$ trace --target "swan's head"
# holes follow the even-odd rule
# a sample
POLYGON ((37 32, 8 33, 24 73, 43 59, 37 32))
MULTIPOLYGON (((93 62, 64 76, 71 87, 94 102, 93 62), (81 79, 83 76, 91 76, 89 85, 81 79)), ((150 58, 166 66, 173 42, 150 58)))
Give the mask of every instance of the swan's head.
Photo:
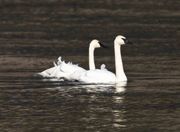
POLYGON ((116 44, 123 45, 130 43, 126 38, 127 37, 121 36, 123 35, 120 35, 116 36, 116 37, 114 41, 116 44))
POLYGON ((92 46, 94 48, 100 48, 101 47, 106 48, 106 46, 99 42, 100 41, 95 39, 90 42, 90 46, 92 46))

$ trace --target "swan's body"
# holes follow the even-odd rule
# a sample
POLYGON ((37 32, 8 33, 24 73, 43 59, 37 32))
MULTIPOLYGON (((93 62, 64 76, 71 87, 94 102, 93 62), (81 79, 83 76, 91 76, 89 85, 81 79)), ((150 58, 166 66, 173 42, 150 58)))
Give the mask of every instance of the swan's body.
POLYGON ((87 83, 115 83, 116 77, 114 74, 114 73, 111 72, 106 70, 106 71, 98 69, 94 69, 96 70, 89 70, 86 72, 85 72, 80 76, 79 81, 87 83))
MULTIPOLYGON (((98 69, 90 70, 80 73, 75 73, 75 77, 76 77, 78 81, 85 83, 116 83, 120 82, 127 81, 127 78, 124 72, 122 61, 121 53, 120 48, 122 47, 120 46, 125 44, 125 37, 118 35, 114 41, 114 47, 115 57, 115 61, 116 75, 113 73, 105 69, 101 69, 101 70, 98 69)), ((71 76, 73 76, 72 74, 71 76)))
MULTIPOLYGON (((85 69, 75 64, 73 64, 70 62, 67 63, 61 60, 61 57, 59 57, 57 63, 54 63, 54 67, 48 69, 43 71, 37 74, 43 77, 58 78, 63 78, 67 80, 73 81, 76 80, 75 76, 70 77, 72 76, 70 75, 75 75, 75 73, 82 73, 86 71, 85 69)), ((103 48, 103 45, 98 42, 100 41, 96 40, 92 40, 89 47, 89 69, 91 70, 95 70, 94 56, 94 52, 95 48, 100 48, 102 46, 103 48)))

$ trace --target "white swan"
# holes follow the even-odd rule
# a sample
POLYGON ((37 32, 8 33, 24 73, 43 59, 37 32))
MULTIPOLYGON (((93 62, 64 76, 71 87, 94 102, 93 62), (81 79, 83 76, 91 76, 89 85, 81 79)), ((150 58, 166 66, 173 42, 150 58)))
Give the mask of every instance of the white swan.
POLYGON ((116 83, 120 82, 127 81, 127 78, 124 72, 122 60, 121 53, 121 46, 127 43, 128 42, 124 36, 119 35, 115 38, 114 43, 115 62, 116 74, 116 75, 113 73, 105 69, 96 69, 85 71, 80 73, 76 72, 74 74, 76 75, 71 75, 73 78, 73 76, 79 81, 85 83, 116 83))
MULTIPOLYGON (((66 63, 63 61, 62 61, 61 57, 59 57, 57 63, 54 63, 54 67, 48 69, 43 71, 37 74, 43 77, 54 78, 66 78, 64 79, 73 81, 74 80, 74 76, 72 79, 71 75, 75 72, 81 73, 86 71, 85 69, 75 64, 73 64, 70 62, 66 63)), ((94 56, 94 52, 95 48, 97 48, 104 47, 105 49, 105 46, 101 44, 98 40, 95 39, 91 41, 89 47, 89 69, 91 70, 95 70, 94 56)))

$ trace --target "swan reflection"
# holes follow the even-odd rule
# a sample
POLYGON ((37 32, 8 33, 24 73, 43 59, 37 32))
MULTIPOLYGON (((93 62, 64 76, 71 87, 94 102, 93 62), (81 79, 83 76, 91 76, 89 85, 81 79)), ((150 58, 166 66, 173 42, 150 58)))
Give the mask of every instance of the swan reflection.
MULTIPOLYGON (((126 122, 125 113, 126 111, 124 106, 125 94, 126 90, 127 82, 124 82, 112 85, 106 85, 102 84, 98 85, 91 84, 85 85, 80 84, 77 82, 68 82, 64 84, 61 84, 56 87, 47 88, 46 91, 55 91, 56 98, 63 98, 63 102, 65 102, 66 103, 61 104, 61 107, 64 107, 63 104, 66 106, 67 104, 71 105, 69 107, 75 108, 78 112, 78 121, 82 122, 89 124, 89 122, 92 122, 100 120, 106 124, 111 124, 113 128, 120 129, 126 127, 126 122), (73 106, 74 102, 77 105, 73 106)), ((72 112, 68 113, 73 115, 69 117, 71 117, 75 116, 71 113, 72 112)), ((49 93, 53 93, 55 92, 51 92, 49 93)), ((91 127, 91 124, 90 126, 87 127, 91 127)))
POLYGON ((47 88, 45 89, 54 90, 58 90, 62 92, 63 91, 65 92, 70 91, 68 92, 73 91, 71 92, 75 91, 84 92, 86 91, 88 93, 99 93, 103 92, 110 93, 124 93, 126 89, 127 83, 128 82, 120 82, 116 84, 98 84, 100 85, 92 84, 85 84, 85 85, 78 82, 56 82, 56 80, 54 80, 54 84, 58 84, 56 87, 56 85, 52 87, 47 88))

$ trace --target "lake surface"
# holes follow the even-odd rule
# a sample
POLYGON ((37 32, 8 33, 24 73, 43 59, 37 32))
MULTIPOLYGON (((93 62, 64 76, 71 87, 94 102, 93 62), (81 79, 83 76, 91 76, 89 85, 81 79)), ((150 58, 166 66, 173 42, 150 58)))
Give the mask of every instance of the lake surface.
MULTIPOLYGON (((123 0, 119 1, 115 0, 103 0, 87 2, 83 0, 71 1, 50 0, 38 1, 33 0, 26 2, 19 0, 10 1, 8 0, 0 0, 0 104, 0 130, 7 132, 44 131, 63 132, 117 132, 121 131, 134 132, 147 131, 152 132, 161 131, 167 131, 180 132, 180 38, 180 3, 178 0, 170 1, 162 0, 158 2, 154 0, 147 0, 143 1, 137 0, 123 0), (88 68, 88 50, 89 42, 94 38, 98 39, 109 46, 113 46, 113 40, 118 33, 124 35, 135 44, 122 46, 122 52, 124 67, 128 80, 127 84, 113 85, 82 85, 77 82, 64 82, 53 79, 39 78, 33 75, 53 66, 53 62, 61 55, 66 61, 70 61, 83 67, 88 68)), ((109 49, 97 49, 95 52, 95 60, 98 68, 104 62, 108 69, 114 71, 114 63, 113 48, 109 49)))

